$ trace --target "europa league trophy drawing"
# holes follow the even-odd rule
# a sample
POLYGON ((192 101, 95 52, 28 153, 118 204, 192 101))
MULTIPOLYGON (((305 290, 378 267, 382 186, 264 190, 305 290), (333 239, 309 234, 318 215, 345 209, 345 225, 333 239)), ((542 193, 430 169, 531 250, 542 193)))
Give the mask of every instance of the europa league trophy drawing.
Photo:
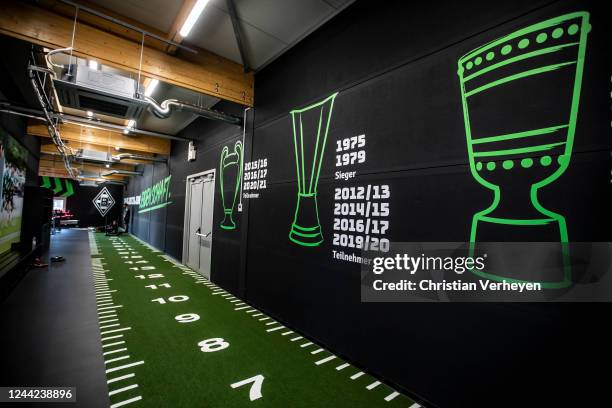
POLYGON ((290 240, 299 245, 312 247, 320 245, 323 241, 317 203, 317 189, 333 107, 334 101, 338 93, 334 93, 325 99, 302 109, 290 111, 292 120, 298 187, 298 195, 294 218, 289 235, 290 240))
POLYGON ((237 196, 240 190, 240 184, 242 180, 243 164, 243 146, 241 141, 237 141, 231 153, 228 146, 224 147, 221 153, 219 166, 220 170, 220 183, 221 199, 224 211, 224 218, 220 225, 221 229, 232 230, 237 227, 232 217, 236 201, 237 196), (226 191, 226 186, 229 189, 226 191))
MULTIPOLYGON (((546 208, 538 201, 538 190, 552 183, 562 175, 570 163, 577 120, 587 38, 590 28, 588 12, 575 12, 530 25, 475 49, 459 59, 458 65, 467 147, 471 173, 476 181, 494 192, 493 202, 486 208, 474 214, 471 227, 470 242, 503 241, 559 241, 566 247, 568 235, 564 216, 546 208)), ((548 287, 563 287, 569 285, 568 274, 552 282, 547 282, 548 287)), ((487 276, 492 279, 501 277, 487 276)))

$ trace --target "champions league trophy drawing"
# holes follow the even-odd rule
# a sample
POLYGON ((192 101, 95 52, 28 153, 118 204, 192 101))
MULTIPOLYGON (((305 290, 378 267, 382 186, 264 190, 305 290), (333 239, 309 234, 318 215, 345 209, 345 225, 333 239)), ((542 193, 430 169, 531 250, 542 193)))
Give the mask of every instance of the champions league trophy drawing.
POLYGON ((243 166, 243 146, 241 141, 237 141, 234 146, 233 152, 230 153, 229 147, 225 146, 221 152, 219 168, 220 168, 220 183, 221 199, 224 211, 224 218, 220 225, 221 229, 232 230, 237 227, 232 217, 236 201, 237 196, 240 190, 240 184, 242 180, 243 166), (228 191, 224 190, 227 185, 228 191))
MULTIPOLYGON (((538 190, 552 183, 562 175, 570 163, 577 119, 587 38, 590 28, 588 12, 575 12, 530 25, 475 49, 459 59, 458 67, 470 170, 476 181, 494 192, 493 203, 473 216, 470 236, 471 248, 478 241, 560 241, 565 248, 568 241, 566 224, 563 216, 545 208, 538 200, 538 190)), ((550 287, 564 287, 569 285, 569 266, 564 276, 545 283, 550 287)), ((488 275, 489 279, 502 280, 500 276, 488 275)))
POLYGON ((333 107, 334 101, 338 93, 334 93, 325 99, 302 109, 290 111, 292 119, 298 187, 298 195, 295 213, 289 235, 290 240, 299 245, 312 247, 320 245, 323 241, 317 203, 317 189, 333 107))

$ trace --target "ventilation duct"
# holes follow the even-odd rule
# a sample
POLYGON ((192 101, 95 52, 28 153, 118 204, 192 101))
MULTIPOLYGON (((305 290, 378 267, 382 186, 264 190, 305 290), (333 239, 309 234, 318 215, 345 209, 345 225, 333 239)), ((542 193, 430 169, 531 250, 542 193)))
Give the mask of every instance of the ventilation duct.
POLYGON ((164 101, 159 104, 151 97, 143 95, 144 100, 148 102, 150 111, 156 116, 161 119, 169 118, 173 110, 189 112, 208 119, 221 121, 238 126, 242 125, 242 119, 239 117, 191 104, 174 99, 169 99, 164 101))
POLYGON ((117 175, 138 176, 142 176, 144 174, 141 172, 136 171, 120 170, 109 170, 109 171, 102 173, 101 176, 106 177, 104 176, 117 175))

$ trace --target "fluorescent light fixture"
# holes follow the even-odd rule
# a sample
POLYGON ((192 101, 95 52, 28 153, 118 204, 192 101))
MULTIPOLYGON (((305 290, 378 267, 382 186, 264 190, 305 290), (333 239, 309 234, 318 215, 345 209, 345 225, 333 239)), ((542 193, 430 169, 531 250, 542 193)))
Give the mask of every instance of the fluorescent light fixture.
POLYGON ((152 95, 156 88, 159 82, 157 79, 152 79, 147 86, 144 93, 145 96, 149 97, 152 95))
POLYGON ((92 111, 88 110, 86 113, 89 118, 93 117, 94 113, 92 111))
POLYGON ((89 60, 88 63, 89 68, 93 70, 97 70, 99 65, 97 61, 93 60, 89 60))
POLYGON ((209 0, 198 0, 195 4, 184 23, 179 32, 180 35, 184 38, 188 36, 194 25, 203 11, 209 0))

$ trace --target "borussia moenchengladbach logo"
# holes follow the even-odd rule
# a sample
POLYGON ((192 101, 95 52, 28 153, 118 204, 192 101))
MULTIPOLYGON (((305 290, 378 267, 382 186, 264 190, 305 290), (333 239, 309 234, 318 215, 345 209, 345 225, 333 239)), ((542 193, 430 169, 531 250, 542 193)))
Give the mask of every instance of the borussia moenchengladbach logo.
POLYGON ((112 208, 115 203, 115 201, 110 193, 105 186, 96 196, 93 200, 94 205, 102 216, 105 216, 110 209, 112 208))

